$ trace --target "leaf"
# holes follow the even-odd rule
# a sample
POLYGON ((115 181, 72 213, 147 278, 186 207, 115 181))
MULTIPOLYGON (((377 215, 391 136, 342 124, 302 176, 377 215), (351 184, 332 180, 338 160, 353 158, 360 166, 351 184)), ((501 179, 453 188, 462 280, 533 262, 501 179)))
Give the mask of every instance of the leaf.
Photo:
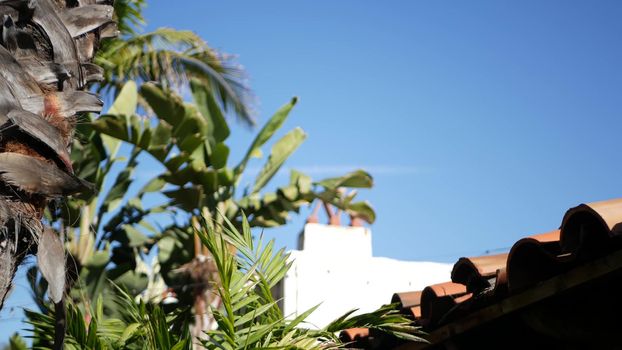
POLYGON ((315 183, 329 189, 335 189, 339 187, 364 188, 371 188, 373 185, 373 179, 370 174, 362 170, 358 170, 347 174, 340 177, 329 178, 315 183))
MULTIPOLYGON (((103 67, 105 76, 109 87, 127 79, 133 79, 139 81, 156 81, 167 87, 178 87, 180 82, 185 83, 188 78, 198 78, 208 91, 217 98, 220 105, 226 109, 231 107, 241 119, 249 125, 254 124, 247 104, 250 92, 244 81, 244 73, 230 55, 221 55, 207 45, 203 39, 192 31, 183 31, 170 28, 159 28, 151 32, 138 34, 135 30, 131 36, 123 35, 123 38, 104 42, 103 49, 96 58, 95 63, 103 67)), ((115 11, 119 8, 118 4, 133 2, 137 0, 115 1, 115 11)), ((128 26, 121 21, 121 28, 128 26)), ((137 31, 142 32, 140 24, 137 31)))
POLYGON ((154 129, 152 129, 151 135, 151 139, 147 149, 156 159, 163 163, 172 147, 171 139, 172 135, 172 127, 167 123, 161 120, 154 129))
POLYGON ((133 323, 129 325, 128 325, 123 332, 123 333, 118 342, 120 345, 124 345, 126 341, 133 337, 134 335, 142 326, 140 323, 133 323))
POLYGON ((299 315, 293 320, 289 322, 287 326, 284 330, 284 332, 287 332, 306 320, 320 305, 321 304, 318 304, 307 310, 299 315))
POLYGON ((148 284, 148 278, 146 274, 138 272, 129 268, 129 266, 120 265, 110 270, 110 277, 114 282, 116 284, 122 286, 132 293, 137 294, 144 290, 148 284))
POLYGON ((292 170, 290 174, 290 182, 291 184, 295 184, 297 186, 300 193, 306 193, 310 191, 312 186, 312 181, 310 177, 298 171, 294 170, 292 170))
POLYGON ((129 241, 129 246, 132 247, 139 247, 151 240, 145 235, 141 232, 132 226, 130 225, 123 225, 123 228, 126 234, 129 241))
POLYGON ((255 158, 259 159, 263 157, 263 151, 262 153, 261 149, 258 148, 254 150, 250 156, 251 158, 255 158))
POLYGON ((120 139, 108 136, 109 135, 104 134, 100 134, 100 135, 102 142, 105 146, 105 148, 113 159, 116 155, 120 147, 120 139))
POLYGON ((140 93, 159 118, 169 123, 170 125, 175 126, 184 119, 186 111, 181 97, 171 92, 164 91, 163 89, 152 83, 146 83, 141 86, 140 93))
POLYGON ((220 143, 227 139, 230 134, 230 130, 226 121, 214 97, 213 91, 209 89, 205 83, 196 78, 191 78, 190 83, 192 94, 195 102, 200 112, 208 122, 208 133, 213 139, 215 143, 220 143))
POLYGON ((65 285, 65 253, 63 243, 56 233, 51 228, 45 228, 40 237, 38 246, 37 261, 41 273, 48 283, 48 293, 50 298, 55 304, 60 302, 63 296, 65 285))
POLYGON ((138 195, 141 196, 144 194, 152 192, 158 192, 162 190, 166 184, 166 181, 159 177, 157 177, 152 179, 140 190, 138 195))
MULTIPOLYGON (((111 156, 114 157, 120 148, 120 144, 119 140, 124 140, 128 138, 125 123, 121 122, 124 118, 117 118, 117 124, 113 123, 110 119, 105 119, 100 122, 94 122, 99 128, 99 130, 105 129, 107 130, 106 135, 102 135, 102 140, 111 156), (108 134, 113 136, 116 138, 111 138, 108 134)), ((108 114, 113 115, 118 115, 129 116, 135 113, 137 106, 137 87, 135 82, 130 80, 122 88, 110 109, 108 110, 108 114)))
POLYGON ((108 114, 120 114, 129 116, 135 113, 137 105, 137 86, 135 82, 129 79, 125 84, 119 93, 113 104, 109 110, 108 109, 108 114))
POLYGON ((198 188, 181 188, 176 190, 166 191, 164 193, 167 197, 173 199, 173 205, 176 205, 185 210, 189 212, 199 207, 199 205, 203 192, 198 188))
POLYGON ((100 117, 92 122, 91 124, 94 129, 105 135, 113 138, 117 140, 104 139, 108 152, 112 154, 118 147, 118 140, 130 142, 131 138, 127 128, 127 118, 123 115, 115 115, 109 114, 100 116, 100 117))
POLYGON ((193 249, 194 245, 193 235, 178 228, 174 228, 166 231, 162 239, 158 243, 158 261, 161 269, 161 273, 165 281, 169 285, 175 285, 182 284, 187 282, 186 276, 178 273, 176 269, 192 260, 194 253, 193 249))
POLYGON ((185 112, 183 117, 178 124, 174 124, 173 132, 175 136, 182 140, 189 135, 200 135, 200 139, 205 139, 208 134, 208 124, 205 120, 201 115, 196 106, 189 104, 184 104, 184 108, 185 112))
POLYGON ((259 192, 272 178, 277 172, 283 164, 289 157, 302 143, 306 139, 306 135, 303 130, 299 128, 295 128, 278 141, 272 148, 271 153, 266 163, 256 179, 252 192, 255 193, 259 192))
POLYGON ((106 251, 97 251, 92 254, 86 262, 85 265, 89 267, 99 268, 103 268, 110 260, 109 253, 106 249, 106 251))
POLYGON ((199 147, 203 145, 204 139, 201 135, 197 133, 198 134, 187 134, 182 136, 181 140, 178 145, 179 149, 186 152, 186 153, 191 154, 199 147))
POLYGON ((258 134, 249 148, 246 154, 238 166, 234 170, 236 177, 240 175, 244 171, 249 160, 252 156, 257 154, 257 150, 267 142, 282 125, 287 118, 291 110, 297 102, 297 97, 293 97, 291 101, 280 108, 264 126, 258 134))
POLYGON ((26 343, 22 337, 21 338, 17 332, 10 337, 8 349, 13 350, 27 350, 28 348, 26 343))
POLYGON ((123 198, 126 194, 133 180, 132 175, 137 164, 135 157, 134 155, 126 165, 125 169, 119 172, 112 187, 111 187, 102 204, 99 211, 101 216, 106 212, 112 211, 119 206, 123 198))
POLYGON ((347 206, 346 211, 350 214, 356 217, 363 219, 369 223, 373 224, 376 218, 375 212, 367 200, 362 202, 351 203, 347 206))
POLYGON ((265 304, 257 307, 252 310, 236 320, 233 326, 238 327, 243 326, 247 323, 259 317, 270 310, 278 304, 275 302, 270 302, 272 303, 265 304))
POLYGON ((185 162, 189 160, 189 155, 184 153, 177 155, 173 156, 164 163, 165 167, 170 171, 173 172, 178 170, 185 162))
POLYGON ((230 152, 229 148, 223 143, 219 143, 215 145, 215 146, 210 157, 210 163, 213 168, 218 169, 224 168, 227 164, 227 160, 230 152))

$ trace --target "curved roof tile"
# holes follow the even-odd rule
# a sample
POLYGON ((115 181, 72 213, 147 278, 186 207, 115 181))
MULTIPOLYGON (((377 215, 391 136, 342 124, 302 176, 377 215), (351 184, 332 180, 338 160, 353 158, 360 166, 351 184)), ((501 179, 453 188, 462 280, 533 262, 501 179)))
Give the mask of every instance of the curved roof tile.
MULTIPOLYGON (((393 294, 392 303, 398 303, 402 312, 412 316, 417 324, 430 334, 430 340, 433 344, 442 342, 456 334, 475 328, 484 323, 551 297, 575 287, 589 282, 591 278, 622 275, 622 198, 586 204, 569 209, 563 217, 561 229, 529 236, 517 241, 507 253, 458 259, 452 271, 452 282, 430 285, 423 290, 393 294)), ((581 288, 582 293, 590 293, 590 288, 581 288)), ((349 339, 354 339, 358 333, 352 333, 349 339)))

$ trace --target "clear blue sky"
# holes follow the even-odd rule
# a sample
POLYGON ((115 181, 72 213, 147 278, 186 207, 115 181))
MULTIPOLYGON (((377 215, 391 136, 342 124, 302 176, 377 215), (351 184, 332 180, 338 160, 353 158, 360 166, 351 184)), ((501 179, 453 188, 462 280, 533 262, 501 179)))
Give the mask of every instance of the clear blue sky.
MULTIPOLYGON (((375 255, 409 260, 424 259, 454 261, 461 255, 483 254, 486 250, 508 247, 520 237, 557 228, 566 209, 580 203, 622 196, 622 157, 619 153, 622 121, 622 3, 615 1, 451 1, 304 1, 211 1, 189 0, 173 5, 168 0, 150 1, 146 14, 150 27, 169 26, 194 30, 216 48, 235 55, 251 76, 250 83, 259 99, 260 123, 294 94, 301 98, 286 129, 301 125, 310 137, 286 166, 311 170, 314 179, 359 167, 366 168, 374 175, 376 187, 363 195, 373 203, 379 218, 373 226, 375 255)), ((268 233, 284 245, 294 246, 297 231, 302 228, 302 217, 285 228, 268 233)), ((254 134, 239 126, 235 131, 236 150, 231 157, 238 159, 254 134)), ((288 180, 283 177, 274 180, 274 184, 288 180)))
MULTIPOLYGON (((265 122, 272 112, 294 95, 301 97, 284 131, 300 125, 310 136, 286 166, 307 171, 315 179, 335 175, 357 168, 367 168, 375 178, 376 187, 360 194, 373 203, 379 217, 373 226, 375 255, 408 260, 455 261, 459 256, 484 254, 488 250, 508 247, 520 237, 557 228, 566 209, 580 203, 622 196, 622 160, 619 137, 622 126, 622 2, 616 1, 374 1, 259 1, 149 0, 146 15, 150 30, 162 26, 194 30, 216 48, 236 56, 249 73, 251 86, 259 99, 259 123, 265 122)), ((285 228, 265 231, 280 244, 294 247, 305 213, 285 228)), ((238 161, 255 133, 239 125, 234 128, 232 159, 238 161)), ((0 316, 15 321, 0 323, 0 340, 25 325, 18 323, 19 312, 8 309, 0 316)), ((28 289, 22 277, 8 306, 20 306, 25 302, 28 289)), ((285 175, 273 179, 274 186, 288 181, 285 175)))

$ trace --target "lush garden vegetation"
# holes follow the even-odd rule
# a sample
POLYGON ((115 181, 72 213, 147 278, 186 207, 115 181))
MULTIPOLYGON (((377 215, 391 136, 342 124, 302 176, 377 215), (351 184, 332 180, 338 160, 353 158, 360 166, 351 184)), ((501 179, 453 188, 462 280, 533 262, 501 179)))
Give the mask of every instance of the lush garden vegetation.
MULTIPOLYGON (((94 61, 104 68, 104 80, 94 88, 113 104, 102 116, 87 115, 78 121, 71 157, 76 176, 94 184, 95 190, 49 204, 43 220, 65 241, 67 281, 48 281, 37 265, 30 268, 28 278, 38 309, 26 311, 33 346, 40 349, 54 348, 54 331, 63 317, 47 299, 51 289, 64 288, 66 316, 66 349, 189 349, 199 344, 209 349, 268 348, 329 348, 341 346, 336 331, 355 326, 376 328, 412 339, 410 322, 387 307, 367 315, 353 316, 347 315, 321 330, 306 329, 304 319, 313 309, 294 318, 283 316, 270 291, 284 276, 289 266, 287 253, 252 235, 262 232, 254 229, 285 225, 289 215, 316 201, 323 201, 372 224, 376 214, 366 201, 355 201, 356 188, 370 188, 374 181, 363 169, 335 178, 315 180, 300 172, 291 170, 290 181, 277 187, 270 181, 307 137, 301 127, 291 130, 277 140, 273 139, 297 103, 294 97, 262 125, 240 161, 229 159, 230 116, 249 126, 255 123, 248 104, 250 92, 243 82, 244 73, 225 56, 215 51, 194 33, 165 28, 144 34, 142 12, 145 0, 116 0, 115 13, 121 35, 104 42, 94 61), (251 158, 265 158, 263 167, 247 187, 241 181, 251 158), (166 302, 166 295, 175 295, 175 303, 166 302), (273 145, 263 157, 267 144, 273 145)), ((25 349, 25 343, 16 334, 8 347, 12 349, 25 349)))

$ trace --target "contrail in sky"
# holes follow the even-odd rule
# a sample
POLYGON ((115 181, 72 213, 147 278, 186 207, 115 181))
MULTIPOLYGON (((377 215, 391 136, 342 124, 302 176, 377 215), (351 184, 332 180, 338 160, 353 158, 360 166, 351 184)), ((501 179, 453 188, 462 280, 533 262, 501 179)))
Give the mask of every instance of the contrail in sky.
POLYGON ((428 172, 430 169, 424 167, 403 165, 304 165, 300 166, 291 166, 286 170, 295 169, 310 175, 322 175, 341 174, 360 169, 362 169, 373 175, 375 174, 380 175, 408 175, 425 172, 428 172))
MULTIPOLYGON (((366 171, 373 176, 398 176, 420 174, 433 172, 435 170, 431 167, 407 165, 354 165, 322 164, 316 165, 298 165, 286 166, 280 169, 276 176, 279 177, 285 177, 289 176, 291 170, 296 170, 308 175, 316 177, 325 176, 337 176, 361 169, 366 171)), ((253 178, 261 171, 261 167, 251 166, 245 171, 244 178, 253 178)), ((137 171, 136 175, 141 178, 147 179, 154 175, 152 171, 137 171)))

